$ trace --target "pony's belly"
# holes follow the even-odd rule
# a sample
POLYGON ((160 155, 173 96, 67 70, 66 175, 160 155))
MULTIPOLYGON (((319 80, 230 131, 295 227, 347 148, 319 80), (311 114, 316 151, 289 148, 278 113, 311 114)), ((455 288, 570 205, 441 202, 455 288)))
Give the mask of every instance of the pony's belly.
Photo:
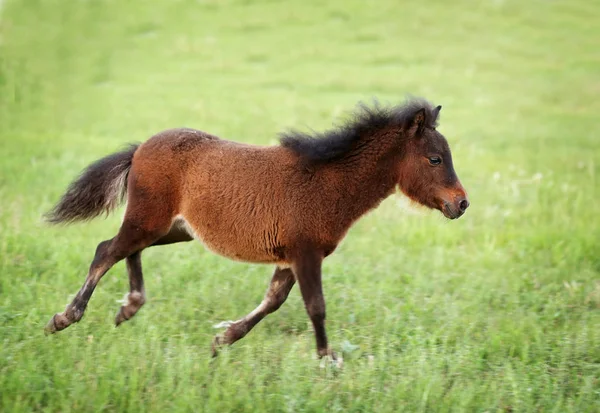
POLYGON ((233 260, 254 263, 269 263, 276 264, 281 267, 288 267, 289 265, 282 257, 272 253, 267 248, 260 245, 259 237, 254 237, 249 234, 244 234, 245 236, 238 235, 224 229, 212 228, 208 225, 198 225, 189 222, 183 216, 177 216, 173 224, 178 226, 183 229, 192 237, 198 240, 209 250, 217 254, 233 260))

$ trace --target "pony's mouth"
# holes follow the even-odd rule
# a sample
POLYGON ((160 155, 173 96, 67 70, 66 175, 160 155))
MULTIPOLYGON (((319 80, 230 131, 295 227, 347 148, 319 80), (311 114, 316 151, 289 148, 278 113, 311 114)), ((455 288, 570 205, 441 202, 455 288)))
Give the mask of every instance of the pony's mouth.
POLYGON ((456 206, 455 204, 447 201, 443 201, 441 211, 445 217, 452 220, 457 219, 463 215, 469 205, 468 201, 465 199, 456 202, 456 206))

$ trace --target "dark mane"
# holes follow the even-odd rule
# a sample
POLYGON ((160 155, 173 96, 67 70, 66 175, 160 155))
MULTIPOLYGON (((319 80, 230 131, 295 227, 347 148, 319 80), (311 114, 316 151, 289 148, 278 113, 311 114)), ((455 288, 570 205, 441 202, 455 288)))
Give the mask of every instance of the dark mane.
POLYGON ((291 131, 280 134, 280 142, 283 147, 290 149, 300 156, 311 162, 316 163, 331 161, 341 158, 355 147, 356 143, 365 135, 390 126, 405 128, 410 125, 418 111, 423 109, 425 114, 424 127, 435 127, 439 111, 434 110, 434 106, 424 99, 412 98, 402 105, 390 107, 381 106, 376 101, 372 108, 361 103, 356 111, 345 124, 336 129, 321 133, 308 134, 296 131, 291 131))

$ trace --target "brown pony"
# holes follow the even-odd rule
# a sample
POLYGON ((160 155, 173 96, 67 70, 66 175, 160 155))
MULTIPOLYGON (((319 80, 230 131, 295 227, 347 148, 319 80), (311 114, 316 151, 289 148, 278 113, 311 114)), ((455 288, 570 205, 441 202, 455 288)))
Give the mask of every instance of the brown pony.
POLYGON ((89 166, 72 184, 47 217, 51 223, 65 223, 92 218, 111 211, 126 197, 127 205, 123 222, 116 237, 99 243, 84 284, 64 312, 54 315, 46 327, 47 332, 54 333, 80 320, 99 280, 116 263, 125 258, 130 282, 130 291, 115 320, 116 326, 133 317, 146 300, 141 266, 141 252, 148 247, 197 239, 214 252, 235 260, 273 264, 276 268, 264 298, 258 307, 240 320, 225 324, 229 328, 213 340, 214 355, 220 345, 230 345, 246 335, 260 320, 283 304, 294 284, 298 282, 307 312, 314 327, 318 355, 336 357, 328 345, 325 329, 325 302, 322 289, 321 268, 324 258, 331 254, 354 222, 398 189, 419 204, 440 210, 448 219, 461 217, 469 205, 466 194, 454 170, 450 150, 444 136, 435 129, 441 106, 434 107, 424 100, 414 99, 401 106, 389 108, 361 106, 353 118, 342 127, 322 134, 308 135, 295 132, 283 134, 280 146, 260 147, 227 141, 194 129, 173 129, 159 133, 144 143, 106 157, 89 166))

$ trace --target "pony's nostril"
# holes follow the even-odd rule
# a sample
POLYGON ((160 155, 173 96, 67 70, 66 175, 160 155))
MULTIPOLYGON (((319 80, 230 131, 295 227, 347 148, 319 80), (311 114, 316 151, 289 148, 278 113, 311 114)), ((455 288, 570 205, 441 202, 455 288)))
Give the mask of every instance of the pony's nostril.
POLYGON ((459 207, 461 211, 462 212, 466 211, 470 204, 469 204, 468 200, 464 199, 459 203, 459 207))

